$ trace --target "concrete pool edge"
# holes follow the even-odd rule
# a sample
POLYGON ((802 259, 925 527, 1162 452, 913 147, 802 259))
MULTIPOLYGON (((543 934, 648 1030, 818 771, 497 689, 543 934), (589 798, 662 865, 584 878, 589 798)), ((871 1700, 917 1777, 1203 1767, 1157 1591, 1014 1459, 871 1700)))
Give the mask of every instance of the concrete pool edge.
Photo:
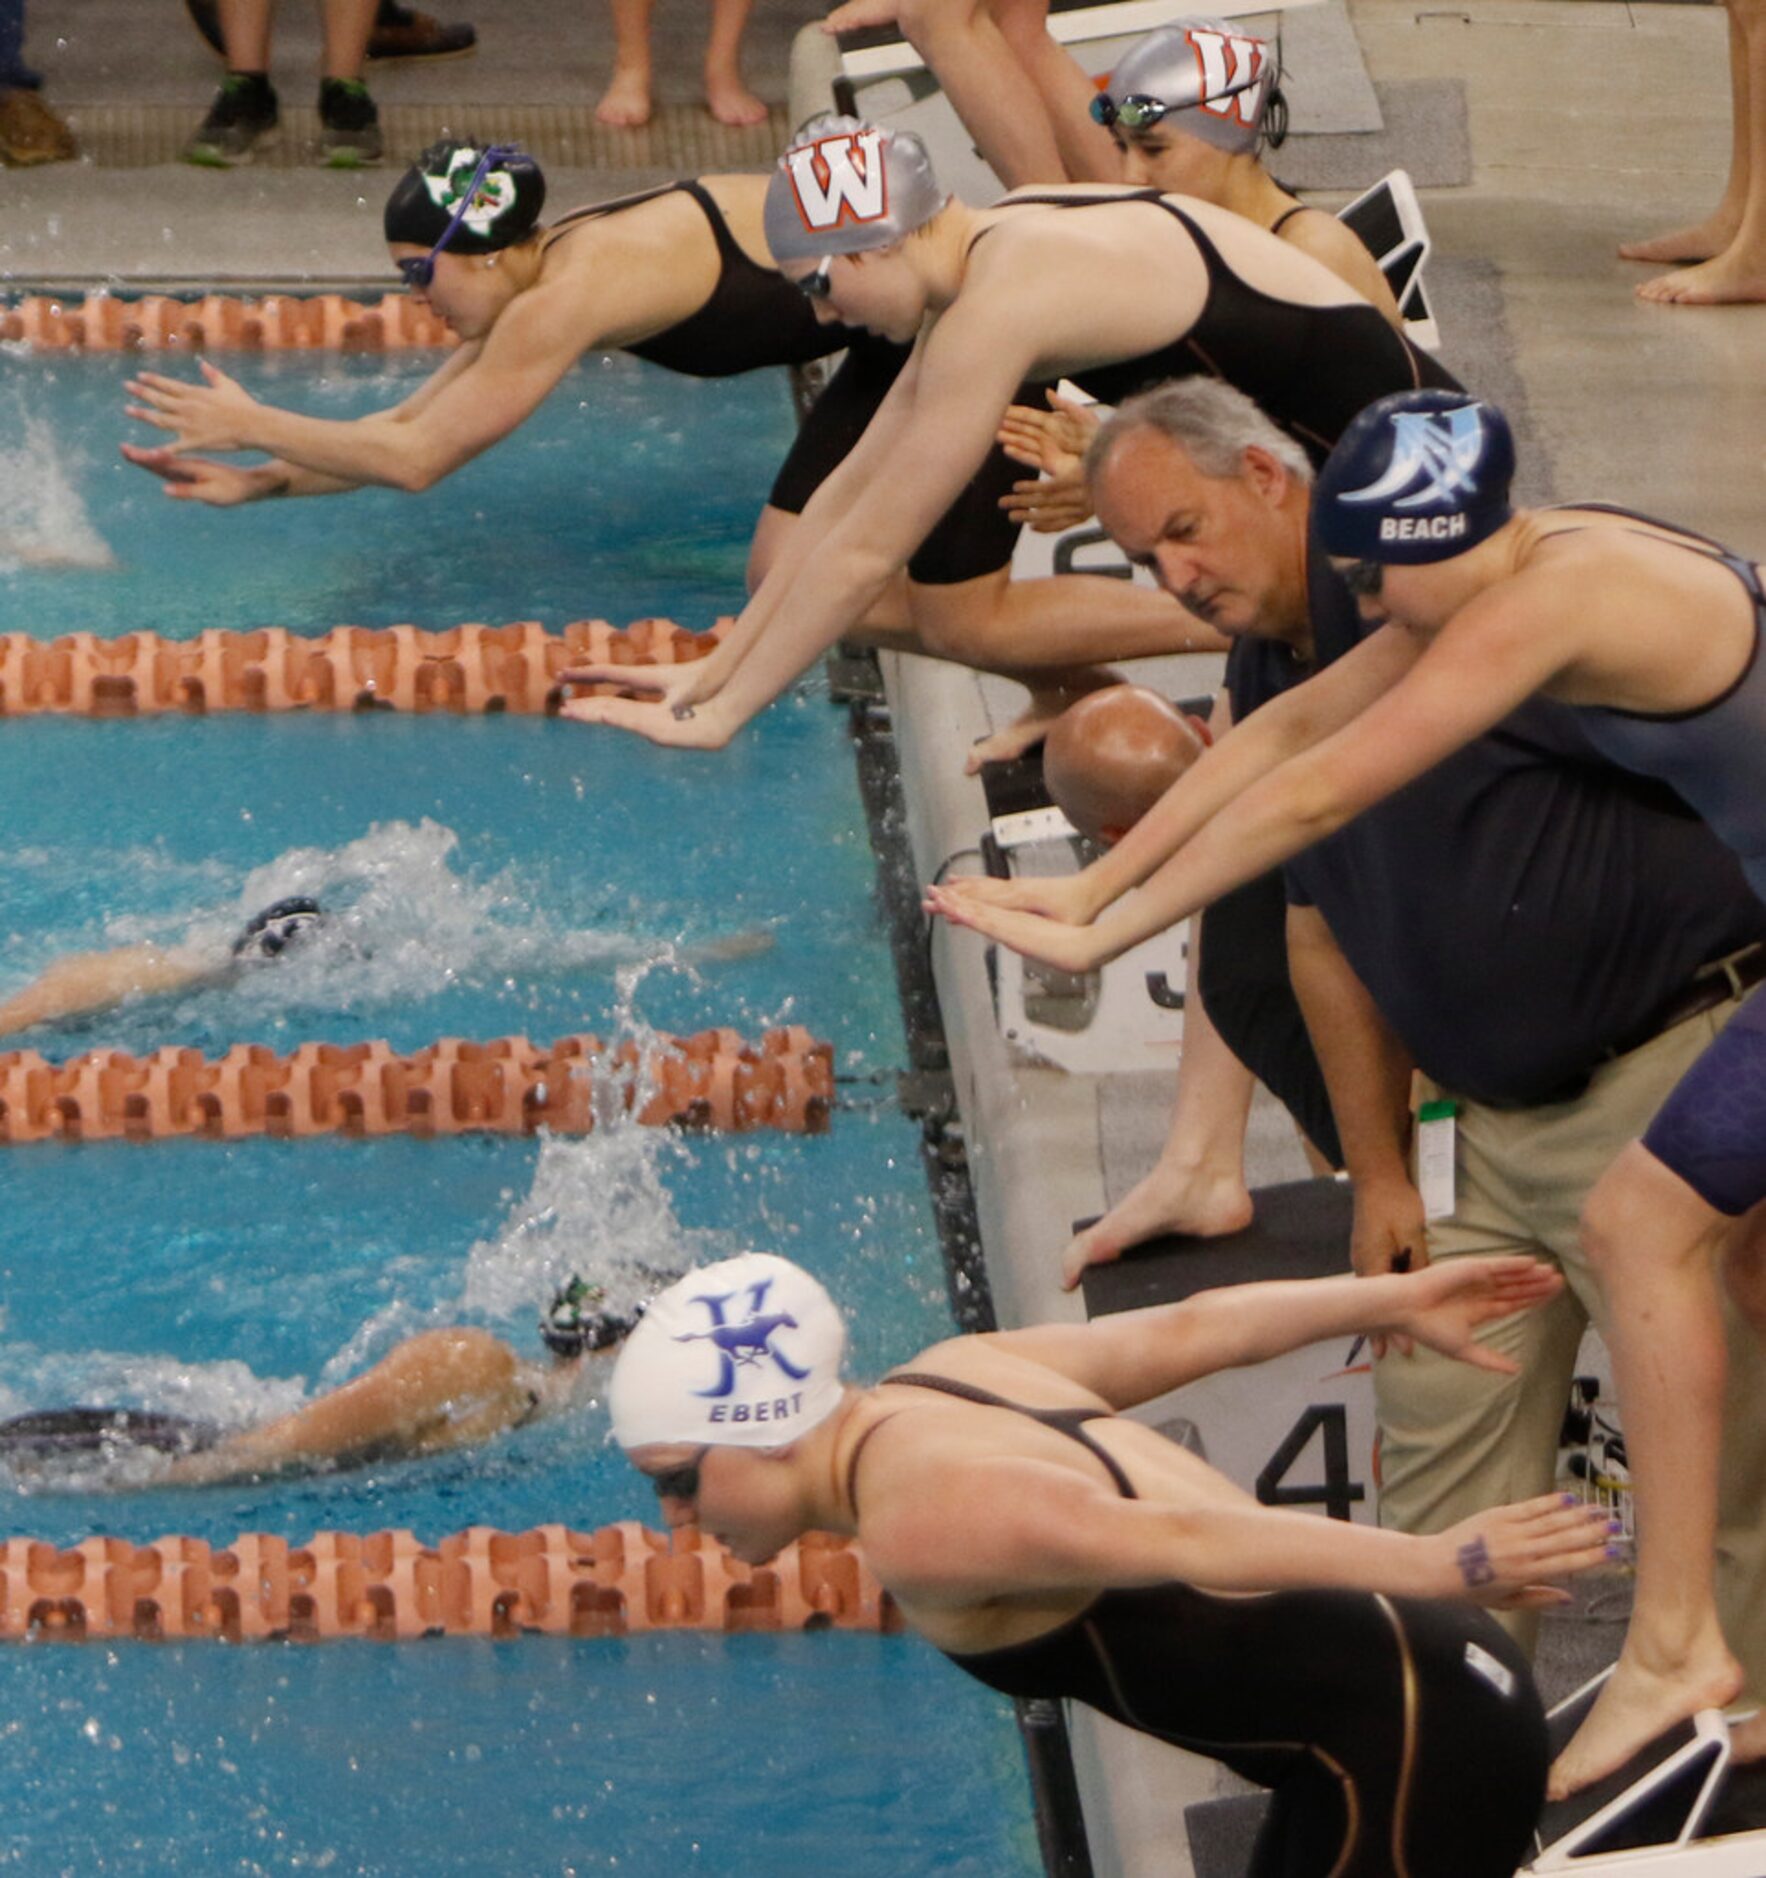
MULTIPOLYGON (((958 1113, 962 1120, 984 1261, 1000 1325, 1085 1321, 1081 1298, 1059 1290, 1053 1252, 1064 1240, 1063 1223, 1105 1210, 1099 1079, 1074 1075, 1015 1057, 999 1032, 984 947, 940 922, 932 934, 929 955, 942 1013, 958 1113)), ((979 781, 962 773, 972 741, 994 728, 981 675, 940 661, 886 653, 881 661, 896 740, 910 847, 922 882, 973 848, 988 819, 979 781)), ((1183 1809, 1218 1790, 1214 1764, 1153 1741, 1079 1707, 1069 1707, 1067 1719, 1093 1869, 1102 1878, 1191 1873, 1183 1809)))
MULTIPOLYGON (((961 1330, 978 1332, 994 1329, 998 1320, 981 1234, 965 1134, 950 1074, 950 1051, 919 905, 920 862, 908 836, 912 822, 894 720, 875 655, 834 653, 827 663, 834 703, 848 706, 855 765, 877 872, 878 910, 888 929, 911 1067, 898 1080, 897 1101, 904 1115, 921 1125, 921 1156, 943 1254, 951 1313, 961 1330)), ((1027 1772, 1039 1849, 1048 1878, 1094 1878, 1070 1730, 1063 1706, 1057 1701, 1020 1699, 1013 1705, 1027 1772)))

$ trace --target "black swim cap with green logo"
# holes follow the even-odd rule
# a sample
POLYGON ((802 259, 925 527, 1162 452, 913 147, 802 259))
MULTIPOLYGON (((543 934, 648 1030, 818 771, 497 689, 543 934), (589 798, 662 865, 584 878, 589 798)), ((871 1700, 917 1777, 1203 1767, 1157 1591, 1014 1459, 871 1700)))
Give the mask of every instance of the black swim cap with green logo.
POLYGON ((446 245, 451 252, 485 255, 512 246, 534 231, 547 193, 543 174, 534 158, 510 146, 488 146, 446 138, 429 146, 395 186, 386 203, 382 222, 386 241, 431 248, 443 238, 458 213, 458 223, 446 245), (464 200, 475 176, 480 177, 469 203, 464 200))

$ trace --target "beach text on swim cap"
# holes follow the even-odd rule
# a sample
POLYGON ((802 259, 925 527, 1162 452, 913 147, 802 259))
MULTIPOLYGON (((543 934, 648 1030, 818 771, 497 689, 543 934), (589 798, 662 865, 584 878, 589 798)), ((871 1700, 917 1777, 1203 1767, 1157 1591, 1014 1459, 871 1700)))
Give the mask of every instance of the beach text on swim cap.
POLYGON ((1464 513, 1429 517, 1383 517, 1380 522, 1379 537, 1380 541, 1423 539, 1443 540, 1454 539, 1466 532, 1469 520, 1464 513))

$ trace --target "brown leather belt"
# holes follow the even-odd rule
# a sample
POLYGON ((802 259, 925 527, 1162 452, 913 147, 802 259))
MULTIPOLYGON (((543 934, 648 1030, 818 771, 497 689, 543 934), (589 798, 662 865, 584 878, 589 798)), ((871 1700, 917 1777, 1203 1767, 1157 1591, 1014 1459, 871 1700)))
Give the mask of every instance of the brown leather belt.
POLYGON ((1658 1011, 1638 1036, 1610 1047, 1604 1054, 1609 1060, 1622 1056, 1661 1034, 1732 999, 1738 999, 1766 979, 1766 941, 1759 941, 1699 969, 1685 987, 1658 1011))

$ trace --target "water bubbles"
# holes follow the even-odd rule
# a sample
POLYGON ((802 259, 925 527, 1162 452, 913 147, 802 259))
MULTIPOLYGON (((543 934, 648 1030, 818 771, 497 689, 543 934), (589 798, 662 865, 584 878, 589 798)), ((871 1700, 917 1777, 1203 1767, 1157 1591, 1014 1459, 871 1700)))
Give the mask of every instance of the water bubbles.
POLYGON ((114 553, 98 531, 78 487, 89 458, 42 415, 27 406, 21 388, 15 387, 0 416, 0 574, 27 567, 109 570, 116 566, 114 553))

